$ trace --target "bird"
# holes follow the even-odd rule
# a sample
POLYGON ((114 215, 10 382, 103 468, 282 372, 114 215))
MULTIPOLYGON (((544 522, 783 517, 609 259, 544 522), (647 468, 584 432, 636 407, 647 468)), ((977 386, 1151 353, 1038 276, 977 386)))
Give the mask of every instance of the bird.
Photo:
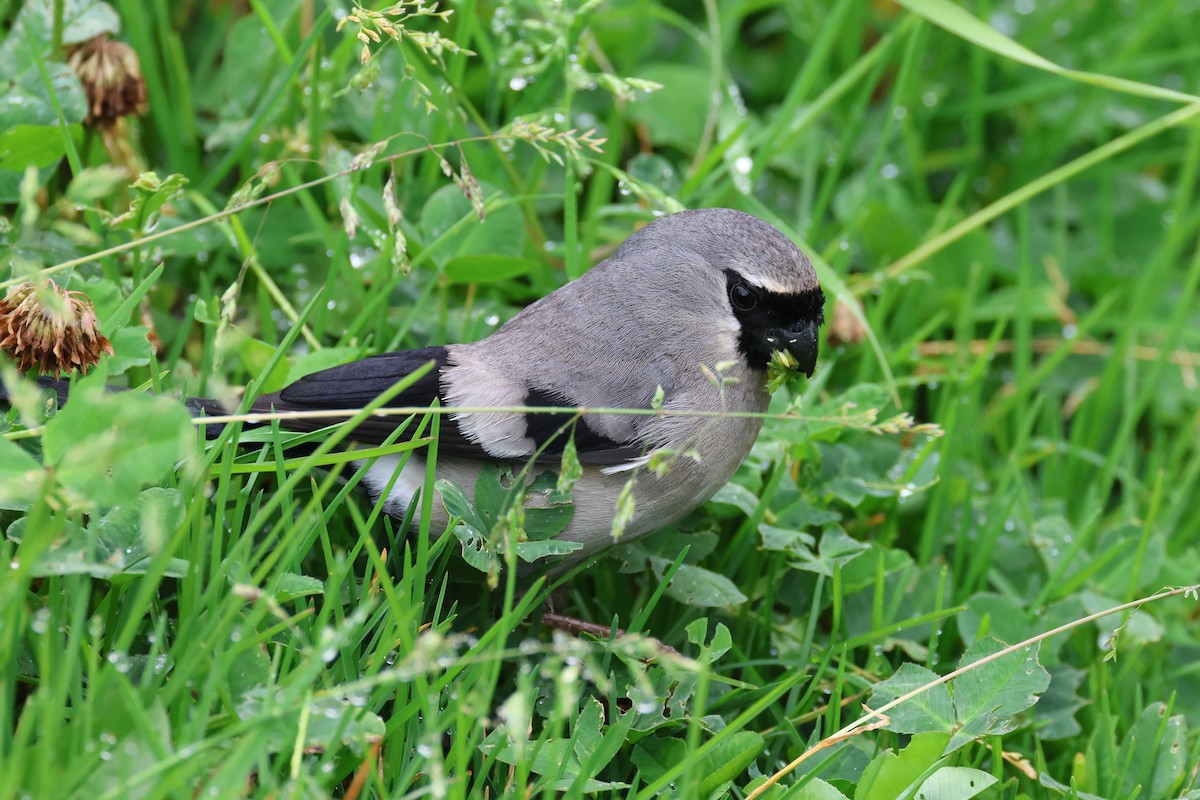
MULTIPOLYGON (((529 479, 560 466, 564 449, 572 442, 582 471, 572 488, 573 515, 556 538, 574 544, 573 562, 617 544, 613 525, 623 491, 632 493, 632 512, 622 521, 621 543, 673 524, 710 499, 731 477, 755 443, 768 405, 767 370, 775 353, 785 353, 791 365, 811 378, 816 366, 825 299, 812 263, 790 239, 767 222, 738 210, 715 208, 683 211, 658 217, 636 231, 600 264, 526 307, 482 340, 383 353, 316 372, 254 400, 250 412, 310 412, 302 418, 280 419, 281 428, 314 432, 345 418, 321 417, 319 411, 360 408, 427 364, 434 366, 388 402, 397 407, 443 406, 434 472, 470 497, 481 472, 490 465, 522 468, 529 479), (605 409, 600 413, 575 414, 572 410, 605 409), (611 413, 617 409, 642 410, 641 414, 611 413)), ((426 480, 425 451, 413 450, 403 464, 401 455, 383 455, 368 461, 361 484, 390 517, 401 521, 426 480)), ((348 438, 367 447, 393 438, 401 417, 373 416, 359 422, 348 438)), ((432 504, 434 528, 443 531, 452 520, 444 499, 432 504)), ((191 398, 192 413, 221 413, 215 401, 191 398)))

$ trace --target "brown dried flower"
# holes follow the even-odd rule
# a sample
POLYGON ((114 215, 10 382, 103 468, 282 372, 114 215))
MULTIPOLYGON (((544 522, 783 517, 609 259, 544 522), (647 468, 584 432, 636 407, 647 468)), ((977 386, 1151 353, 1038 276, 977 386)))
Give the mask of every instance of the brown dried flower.
POLYGON ((107 125, 122 117, 133 114, 143 115, 148 107, 145 82, 138 57, 130 46, 122 42, 108 39, 106 33, 78 45, 69 55, 68 62, 83 83, 88 103, 88 115, 85 122, 90 125, 98 124, 107 125))
POLYGON ((101 355, 114 353, 111 344, 100 332, 93 305, 83 292, 63 290, 52 281, 48 281, 42 286, 27 282, 16 285, 0 303, 0 349, 15 358, 19 371, 58 375, 63 372, 85 371, 97 363, 101 355))
MULTIPOLYGON (((840 299, 833 308, 832 316, 827 335, 828 341, 831 346, 852 345, 862 342, 866 337, 866 329, 855 310, 840 299)), ((862 305, 854 301, 860 315, 862 312, 862 305)))

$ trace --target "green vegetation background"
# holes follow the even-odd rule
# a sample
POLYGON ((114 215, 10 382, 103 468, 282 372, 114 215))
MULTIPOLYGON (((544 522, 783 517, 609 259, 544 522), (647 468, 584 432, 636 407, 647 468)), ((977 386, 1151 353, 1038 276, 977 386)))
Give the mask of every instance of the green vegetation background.
POLYGON ((387 17, 311 1, 6 0, 0 62, 0 287, 40 274, 90 295, 115 350, 94 381, 234 399, 233 386, 268 391, 306 372, 385 349, 481 338, 525 304, 584 271, 651 216, 681 207, 734 206, 772 221, 812 253, 832 304, 818 376, 779 392, 758 447, 729 488, 685 523, 593 563, 555 590, 554 610, 631 632, 611 643, 554 632, 541 620, 552 583, 517 584, 508 554, 466 553, 500 584, 491 592, 452 532, 409 537, 327 469, 337 454, 283 457, 280 431, 238 432, 207 446, 170 399, 78 389, 85 400, 44 422, 31 398, 0 425, 0 771, 0 797, 744 797, 774 774, 768 798, 1200 798, 1200 629, 1194 591, 1081 624, 890 709, 887 724, 817 749, 793 771, 784 766, 863 713, 957 666, 1110 607, 1197 581, 1200 461, 1200 203, 1200 56, 1193 1, 801 2, 464 0, 431 17, 414 1, 387 17), (134 47, 146 79, 148 111, 111 127, 86 124, 87 102, 63 50, 105 33, 134 47))

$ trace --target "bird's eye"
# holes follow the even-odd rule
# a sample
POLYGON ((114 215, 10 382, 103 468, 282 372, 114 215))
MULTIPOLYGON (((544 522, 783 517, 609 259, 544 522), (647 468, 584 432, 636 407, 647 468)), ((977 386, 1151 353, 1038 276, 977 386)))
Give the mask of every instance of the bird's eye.
POLYGON ((734 308, 743 311, 747 311, 753 308, 757 302, 754 294, 746 284, 738 282, 731 285, 729 292, 730 300, 734 308))

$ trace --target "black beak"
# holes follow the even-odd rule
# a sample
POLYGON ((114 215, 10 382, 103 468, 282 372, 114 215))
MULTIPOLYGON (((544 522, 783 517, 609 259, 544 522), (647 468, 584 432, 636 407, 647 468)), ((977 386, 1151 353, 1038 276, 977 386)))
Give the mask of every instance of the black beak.
POLYGON ((812 376, 815 370, 818 354, 818 325, 814 322, 808 322, 793 328, 772 330, 765 335, 765 348, 768 353, 777 350, 785 351, 794 357, 798 363, 798 369, 808 377, 812 376))

